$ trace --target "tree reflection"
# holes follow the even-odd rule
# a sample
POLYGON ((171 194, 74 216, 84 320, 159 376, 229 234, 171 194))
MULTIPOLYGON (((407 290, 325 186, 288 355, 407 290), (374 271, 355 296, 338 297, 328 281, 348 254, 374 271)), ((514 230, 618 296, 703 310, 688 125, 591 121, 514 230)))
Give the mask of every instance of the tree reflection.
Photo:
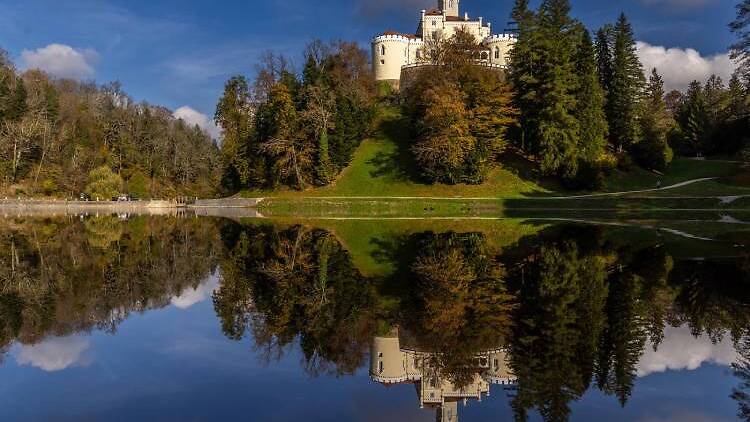
POLYGON ((313 374, 325 373, 350 374, 361 366, 369 343, 369 338, 375 329, 376 320, 371 316, 375 299, 373 287, 353 266, 348 254, 329 232, 297 226, 279 230, 271 226, 236 227, 240 232, 227 235, 228 254, 222 265, 222 285, 214 298, 215 307, 222 321, 224 332, 231 338, 238 340, 251 330, 256 346, 263 349, 267 359, 280 358, 285 347, 299 337, 307 371, 313 374))
POLYGON ((126 221, 111 217, 81 219, 68 217, 58 219, 0 220, 0 330, 0 350, 5 349, 14 341, 26 344, 37 344, 49 336, 62 336, 99 329, 111 332, 131 313, 166 306, 171 299, 187 288, 196 287, 216 266, 218 254, 218 239, 213 222, 165 218, 157 220, 142 218, 126 221))

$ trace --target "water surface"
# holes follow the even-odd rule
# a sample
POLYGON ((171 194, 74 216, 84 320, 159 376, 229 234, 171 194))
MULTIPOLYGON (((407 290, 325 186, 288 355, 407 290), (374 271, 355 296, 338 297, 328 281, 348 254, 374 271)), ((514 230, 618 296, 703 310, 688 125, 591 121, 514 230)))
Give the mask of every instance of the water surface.
POLYGON ((735 217, 587 222, 552 219, 377 221, 228 219, 190 216, 122 216, 9 217, 0 220, 0 405, 3 421, 51 420, 156 421, 214 420, 333 421, 483 421, 528 420, 717 421, 750 420, 750 257, 745 246, 750 228, 735 217))

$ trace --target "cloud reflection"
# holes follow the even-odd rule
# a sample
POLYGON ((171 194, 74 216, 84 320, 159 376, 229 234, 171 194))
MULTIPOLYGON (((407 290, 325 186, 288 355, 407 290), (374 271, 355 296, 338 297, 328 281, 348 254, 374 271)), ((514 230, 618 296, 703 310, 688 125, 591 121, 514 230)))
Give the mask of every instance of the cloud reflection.
POLYGON ((637 373, 640 378, 654 373, 660 373, 669 370, 695 370, 705 363, 713 363, 727 366, 736 360, 738 356, 731 340, 727 336, 720 342, 713 344, 708 335, 704 334, 696 338, 692 335, 688 326, 684 325, 680 327, 666 327, 664 333, 664 340, 659 346, 657 351, 653 351, 653 345, 649 342, 639 363, 637 373))
POLYGON ((189 288, 185 290, 179 295, 172 298, 171 301, 172 305, 180 309, 187 309, 195 305, 208 299, 219 286, 219 278, 218 274, 212 274, 207 280, 195 288, 189 288))
POLYGON ((38 344, 32 345, 22 345, 16 357, 16 362, 20 365, 29 365, 40 369, 47 372, 54 372, 63 370, 75 365, 87 363, 85 359, 85 352, 90 348, 90 344, 89 340, 81 337, 52 337, 45 340, 38 344))

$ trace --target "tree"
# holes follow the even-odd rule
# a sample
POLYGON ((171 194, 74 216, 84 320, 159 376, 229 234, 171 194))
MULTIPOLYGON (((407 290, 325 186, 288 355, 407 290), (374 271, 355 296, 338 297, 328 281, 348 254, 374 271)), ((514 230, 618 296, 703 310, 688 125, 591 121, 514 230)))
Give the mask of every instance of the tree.
POLYGON ((575 115, 580 125, 579 152, 581 165, 590 168, 595 168, 605 151, 606 139, 608 132, 608 126, 604 109, 605 103, 604 92, 601 87, 594 48, 589 32, 584 28, 578 50, 576 60, 576 67, 579 77, 578 88, 576 92, 576 98, 577 106, 575 115))
POLYGON ((613 38, 614 29, 611 24, 607 24, 598 30, 596 36, 596 56, 598 73, 601 87, 602 87, 607 95, 612 86, 613 70, 613 53, 612 48, 614 43, 613 38))
POLYGON ((422 97, 427 105, 423 116, 418 120, 419 130, 419 140, 411 147, 420 171, 424 178, 429 181, 455 184, 464 181, 464 167, 477 141, 472 135, 469 128, 469 114, 465 104, 463 94, 455 84, 448 83, 427 90, 422 97))
POLYGON ((109 166, 102 166, 92 170, 89 174, 89 182, 86 188, 86 193, 90 198, 98 200, 109 200, 119 195, 123 186, 123 182, 119 175, 115 174, 110 168, 109 166))
POLYGON ((640 118, 643 136, 642 141, 635 145, 635 156, 640 165, 646 168, 664 171, 673 158, 673 153, 667 142, 667 136, 674 123, 667 112, 664 97, 664 81, 654 67, 651 74, 647 88, 642 114, 640 118))
POLYGON ((698 154, 704 150, 708 142, 707 130, 710 126, 708 115, 706 102, 703 88, 700 82, 694 80, 690 85, 686 93, 683 101, 676 118, 680 128, 679 137, 683 143, 682 147, 685 153, 698 154))
POLYGON ((607 103, 609 120, 610 136, 615 147, 618 151, 622 151, 638 143, 641 138, 640 127, 638 121, 638 113, 645 79, 640 61, 637 55, 634 35, 630 24, 625 15, 621 14, 614 28, 614 43, 612 51, 612 78, 608 93, 607 103))
POLYGON ((542 172, 548 174, 558 174, 564 177, 572 177, 577 174, 579 153, 577 146, 580 133, 580 125, 575 116, 576 104, 575 92, 577 88, 577 77, 575 68, 575 56, 580 26, 569 16, 570 5, 568 0, 546 0, 541 3, 538 17, 539 21, 541 60, 538 76, 539 84, 537 88, 539 105, 538 122, 539 152, 542 172))
POLYGON ((742 0, 737 6, 737 17, 730 25, 731 31, 738 37, 738 41, 730 47, 731 53, 731 57, 739 63, 746 77, 750 79, 750 0, 742 0))
POLYGON ((303 189, 311 179, 311 171, 314 162, 313 155, 313 149, 309 140, 300 137, 299 117, 296 110, 291 93, 287 85, 282 83, 277 83, 270 90, 268 103, 263 105, 259 113, 264 130, 260 132, 264 135, 258 150, 272 160, 271 170, 273 179, 286 183, 291 183, 298 189, 303 189))
POLYGON ((241 76, 236 76, 229 79, 225 85, 224 93, 217 106, 215 117, 215 121, 222 129, 221 153, 223 170, 222 183, 227 190, 233 191, 247 185, 256 180, 259 176, 252 171, 257 165, 252 155, 253 119, 254 110, 252 104, 247 80, 241 76))
POLYGON ((334 173, 330 156, 329 141, 329 130, 334 129, 334 117, 336 102, 335 94, 332 91, 318 85, 312 85, 307 88, 305 92, 305 109, 302 114, 302 118, 309 123, 312 128, 317 141, 316 174, 318 182, 323 185, 329 184, 334 173))

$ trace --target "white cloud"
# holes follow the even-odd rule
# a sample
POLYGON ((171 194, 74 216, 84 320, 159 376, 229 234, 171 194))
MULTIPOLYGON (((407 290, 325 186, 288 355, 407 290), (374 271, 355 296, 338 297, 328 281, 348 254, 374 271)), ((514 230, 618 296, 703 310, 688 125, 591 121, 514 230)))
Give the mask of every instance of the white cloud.
POLYGON ((183 106, 176 110, 173 114, 176 119, 181 119, 191 126, 196 125, 207 132, 213 139, 220 139, 221 133, 220 129, 210 117, 188 106, 183 106))
POLYGON ((84 357, 84 352, 89 349, 90 345, 89 340, 79 337, 53 337, 47 339, 36 345, 22 345, 16 357, 16 362, 20 365, 30 365, 41 369, 47 372, 53 372, 63 370, 77 364, 85 364, 84 357))
POLYGON ((209 298, 217 289, 219 285, 219 277, 216 275, 211 275, 208 279, 196 288, 190 288, 184 291, 179 295, 171 299, 171 304, 180 309, 187 309, 198 303, 202 302, 209 298))
POLYGON ((653 350, 652 344, 648 344, 644 353, 637 367, 637 375, 641 377, 654 373, 660 373, 669 370, 695 370, 705 363, 713 363, 727 366, 738 359, 738 355, 731 341, 727 336, 719 343, 713 344, 707 335, 702 335, 696 338, 691 333, 688 326, 674 327, 667 326, 664 332, 664 340, 659 346, 657 351, 653 350))
POLYGON ((638 54, 647 75, 651 73, 651 69, 656 68, 665 80, 665 87, 667 91, 674 89, 685 90, 692 81, 696 80, 703 82, 714 73, 727 82, 737 67, 736 63, 731 60, 728 53, 704 57, 697 51, 693 49, 667 48, 660 46, 653 46, 644 42, 637 42, 637 48, 638 54))
POLYGON ((93 65, 99 56, 95 51, 90 49, 78 50, 67 45, 57 44, 52 44, 34 51, 26 50, 22 51, 21 56, 23 63, 25 69, 40 69, 52 75, 62 78, 82 79, 92 77, 95 72, 93 65))

